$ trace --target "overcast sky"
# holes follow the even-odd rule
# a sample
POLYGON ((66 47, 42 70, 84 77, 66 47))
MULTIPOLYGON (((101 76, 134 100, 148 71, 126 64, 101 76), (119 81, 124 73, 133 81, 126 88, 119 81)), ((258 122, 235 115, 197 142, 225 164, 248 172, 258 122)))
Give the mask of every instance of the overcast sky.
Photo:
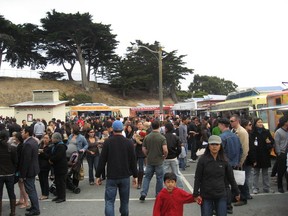
MULTIPOLYGON (((111 24, 111 28, 119 41, 117 53, 123 55, 130 43, 138 39, 146 43, 153 43, 158 40, 167 52, 178 50, 178 55, 187 55, 185 59, 187 68, 193 68, 196 74, 214 76, 230 80, 240 87, 246 87, 282 85, 282 82, 288 82, 287 72, 288 66, 288 0, 182 0, 177 1, 167 0, 77 0, 1 0, 0 14, 17 25, 28 22, 35 24, 40 24, 40 19, 46 17, 46 12, 56 9, 57 12, 72 13, 81 12, 79 13, 89 12, 93 17, 94 22, 106 24, 111 24)), ((193 79, 193 74, 182 81, 182 89, 186 89, 193 79)))

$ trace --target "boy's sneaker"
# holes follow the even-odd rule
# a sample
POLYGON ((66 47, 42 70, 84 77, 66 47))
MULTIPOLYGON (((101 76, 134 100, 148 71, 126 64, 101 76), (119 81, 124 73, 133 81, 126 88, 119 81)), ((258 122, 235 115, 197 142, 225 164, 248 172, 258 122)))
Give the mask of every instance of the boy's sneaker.
POLYGON ((141 195, 139 199, 141 201, 145 201, 146 196, 142 195, 141 195))

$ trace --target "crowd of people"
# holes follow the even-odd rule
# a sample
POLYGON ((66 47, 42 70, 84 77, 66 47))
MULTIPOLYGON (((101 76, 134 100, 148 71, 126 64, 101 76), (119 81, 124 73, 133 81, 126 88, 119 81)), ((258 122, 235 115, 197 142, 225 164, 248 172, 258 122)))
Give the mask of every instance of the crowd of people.
POLYGON ((221 216, 233 212, 233 206, 241 206, 247 204, 248 200, 253 198, 252 194, 257 194, 261 192, 259 182, 260 172, 262 176, 262 193, 273 193, 270 184, 270 177, 277 176, 278 192, 284 193, 283 182, 283 177, 287 178, 288 120, 286 116, 282 117, 273 136, 268 129, 265 129, 261 118, 253 119, 244 119, 235 114, 225 118, 194 117, 178 116, 173 117, 169 116, 162 123, 158 119, 144 116, 123 119, 110 117, 103 120, 97 117, 77 117, 68 122, 52 119, 48 123, 43 119, 35 119, 29 127, 24 119, 21 126, 17 123, 15 118, 0 118, 0 212, 2 212, 2 203, 3 187, 5 183, 10 202, 11 216, 15 215, 16 205, 27 210, 26 215, 40 215, 39 201, 48 199, 51 192, 50 177, 55 188, 55 197, 51 200, 58 204, 66 201, 66 188, 79 194, 80 169, 83 158, 87 159, 89 185, 101 185, 105 179, 105 215, 114 215, 114 203, 118 189, 120 194, 120 215, 129 215, 130 176, 133 176, 133 184, 139 191, 139 201, 144 202, 149 190, 150 182, 155 173, 156 179, 155 194, 156 200, 152 215, 183 215, 183 204, 187 203, 196 202, 201 205, 201 214, 209 216, 214 214, 221 216), (196 168, 193 195, 184 191, 181 171, 189 167, 189 163, 198 163, 196 168), (232 170, 244 170, 246 178, 243 185, 237 185, 232 170), (274 150, 276 154, 276 159, 271 176, 267 173, 271 164, 271 154, 274 150), (35 178, 39 179, 41 193, 39 197, 35 185, 35 178), (19 188, 19 196, 17 201, 14 189, 16 183, 19 188), (175 194, 173 199, 167 198, 168 194, 175 194))

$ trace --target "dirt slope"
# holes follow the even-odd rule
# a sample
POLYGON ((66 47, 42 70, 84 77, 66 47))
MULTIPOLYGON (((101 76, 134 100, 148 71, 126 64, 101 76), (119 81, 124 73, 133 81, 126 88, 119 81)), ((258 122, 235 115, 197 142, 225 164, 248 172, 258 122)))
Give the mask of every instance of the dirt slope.
MULTIPOLYGON (((20 78, 0 77, 0 106, 8 106, 12 104, 28 101, 32 100, 32 90, 53 89, 58 89, 60 94, 64 93, 67 95, 73 95, 81 93, 89 94, 92 98, 94 102, 100 103, 104 103, 111 106, 137 106, 139 102, 148 105, 159 104, 157 93, 155 93, 155 96, 150 96, 145 92, 135 92, 135 91, 126 98, 123 98, 120 92, 118 92, 114 89, 110 88, 106 85, 101 85, 101 84, 97 87, 92 87, 89 93, 82 89, 79 82, 63 81, 52 81, 37 79, 20 78)), ((173 101, 169 98, 164 98, 164 105, 173 104, 173 101)))

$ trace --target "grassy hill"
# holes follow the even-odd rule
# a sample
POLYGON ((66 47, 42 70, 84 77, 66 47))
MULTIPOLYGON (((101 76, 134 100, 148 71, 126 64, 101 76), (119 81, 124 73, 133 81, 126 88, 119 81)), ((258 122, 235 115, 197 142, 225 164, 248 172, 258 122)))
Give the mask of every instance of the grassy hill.
MULTIPOLYGON (((133 91, 133 93, 128 94, 127 98, 123 98, 121 93, 115 89, 111 88, 105 84, 100 84, 97 86, 92 87, 90 91, 88 92, 81 88, 80 83, 75 81, 53 81, 37 79, 21 78, 0 77, 0 106, 8 106, 12 104, 28 101, 32 100, 32 90, 53 89, 58 89, 60 94, 64 93, 69 96, 69 95, 73 95, 83 93, 91 96, 93 101, 99 103, 104 103, 111 106, 137 106, 139 102, 148 105, 159 104, 158 93, 155 93, 155 95, 150 95, 146 92, 138 91, 133 91)), ((165 98, 164 103, 165 105, 174 103, 171 98, 165 98)))

